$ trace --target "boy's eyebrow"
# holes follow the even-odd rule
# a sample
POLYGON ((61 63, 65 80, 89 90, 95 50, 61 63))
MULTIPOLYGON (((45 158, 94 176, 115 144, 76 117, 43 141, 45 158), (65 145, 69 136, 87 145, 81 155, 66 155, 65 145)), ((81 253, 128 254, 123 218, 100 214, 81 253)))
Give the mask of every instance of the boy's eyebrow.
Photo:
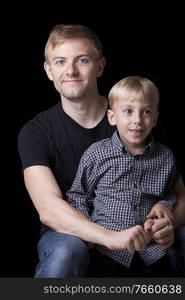
POLYGON ((129 103, 124 103, 120 106, 123 107, 133 107, 133 105, 129 103))
MULTIPOLYGON (((130 108, 134 107, 134 105, 125 103, 124 105, 124 102, 121 106, 121 108, 126 108, 124 107, 130 108)), ((142 108, 150 108, 154 106, 151 104, 146 104, 145 106, 144 104, 142 108)))

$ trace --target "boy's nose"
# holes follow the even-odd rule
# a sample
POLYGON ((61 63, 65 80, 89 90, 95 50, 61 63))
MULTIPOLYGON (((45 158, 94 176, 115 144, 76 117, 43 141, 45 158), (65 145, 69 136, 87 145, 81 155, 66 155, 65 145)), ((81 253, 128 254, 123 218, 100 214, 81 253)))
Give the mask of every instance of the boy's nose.
POLYGON ((133 123, 140 123, 142 121, 141 114, 139 113, 135 113, 133 116, 133 123))

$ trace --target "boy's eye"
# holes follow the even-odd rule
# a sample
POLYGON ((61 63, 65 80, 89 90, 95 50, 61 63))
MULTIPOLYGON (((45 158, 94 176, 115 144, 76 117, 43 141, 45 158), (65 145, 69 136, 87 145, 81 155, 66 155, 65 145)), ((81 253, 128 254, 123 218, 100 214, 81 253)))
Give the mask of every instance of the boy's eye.
POLYGON ((127 115, 127 114, 131 114, 132 110, 130 109, 125 109, 124 108, 123 113, 127 115))
POLYGON ((145 114, 146 116, 151 114, 151 111, 149 110, 144 110, 143 112, 144 116, 145 114))

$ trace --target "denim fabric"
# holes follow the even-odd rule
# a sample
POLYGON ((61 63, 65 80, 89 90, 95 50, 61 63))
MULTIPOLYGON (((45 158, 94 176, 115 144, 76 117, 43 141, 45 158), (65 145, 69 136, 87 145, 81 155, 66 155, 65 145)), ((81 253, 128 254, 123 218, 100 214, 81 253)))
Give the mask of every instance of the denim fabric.
POLYGON ((179 273, 182 275, 185 275, 185 226, 183 226, 176 229, 175 234, 175 240, 174 245, 170 248, 168 249, 168 253, 171 259, 172 264, 174 269, 179 273))
POLYGON ((88 247, 85 242, 77 237, 70 235, 50 230, 44 233, 39 242, 38 245, 39 262, 36 269, 35 278, 41 277, 42 278, 59 278, 80 277, 84 277, 88 267, 89 261, 89 252, 88 247))

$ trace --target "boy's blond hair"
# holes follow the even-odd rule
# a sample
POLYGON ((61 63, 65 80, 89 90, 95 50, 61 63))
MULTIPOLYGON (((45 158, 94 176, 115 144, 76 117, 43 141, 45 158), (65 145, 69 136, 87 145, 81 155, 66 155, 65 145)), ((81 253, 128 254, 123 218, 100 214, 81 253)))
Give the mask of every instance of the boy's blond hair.
POLYGON ((94 45, 95 51, 97 55, 97 57, 99 60, 102 56, 103 47, 97 35, 92 30, 85 26, 76 24, 77 25, 71 24, 66 25, 64 24, 59 24, 54 27, 53 28, 50 33, 48 39, 46 43, 44 55, 45 55, 45 60, 48 61, 48 49, 51 47, 53 49, 67 40, 79 38, 86 38, 90 40, 91 40, 94 45))
POLYGON ((139 99, 143 98, 147 100, 150 100, 151 102, 156 104, 156 109, 158 109, 159 101, 159 93, 158 89, 155 84, 151 81, 149 79, 138 76, 129 76, 125 78, 116 83, 111 89, 108 96, 110 109, 111 108, 112 108, 114 102, 117 100, 125 98, 128 99, 139 99))

